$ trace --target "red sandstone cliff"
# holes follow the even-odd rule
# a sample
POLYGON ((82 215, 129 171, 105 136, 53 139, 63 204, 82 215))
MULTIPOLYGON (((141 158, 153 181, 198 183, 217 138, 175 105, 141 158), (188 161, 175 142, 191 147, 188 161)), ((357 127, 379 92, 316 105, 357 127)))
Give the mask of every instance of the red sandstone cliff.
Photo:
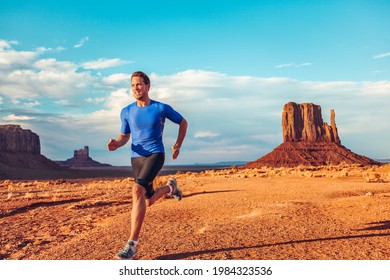
POLYGON ((369 158, 354 153, 342 145, 339 137, 335 120, 335 112, 331 109, 331 124, 329 125, 322 120, 321 106, 310 103, 298 104, 290 102, 284 105, 282 116, 283 143, 277 147, 271 152, 255 161, 249 163, 244 167, 253 168, 264 166, 277 167, 293 167, 301 165, 313 166, 326 165, 337 165, 344 162, 348 164, 352 164, 371 165, 379 163, 369 158))
POLYGON ((40 154, 40 143, 39 136, 30 130, 23 129, 18 125, 0 125, 0 152, 21 153, 40 154))
POLYGON ((335 121, 335 113, 333 109, 331 111, 331 125, 329 125, 325 122, 323 122, 321 108, 319 105, 315 105, 311 103, 298 104, 291 102, 284 106, 282 114, 282 125, 284 142, 334 142, 338 144, 342 144, 339 138, 335 121))
POLYGON ((35 169, 60 169, 60 167, 52 161, 41 155, 41 149, 39 136, 30 130, 23 129, 18 125, 0 125, 0 163, 3 167, 35 169))

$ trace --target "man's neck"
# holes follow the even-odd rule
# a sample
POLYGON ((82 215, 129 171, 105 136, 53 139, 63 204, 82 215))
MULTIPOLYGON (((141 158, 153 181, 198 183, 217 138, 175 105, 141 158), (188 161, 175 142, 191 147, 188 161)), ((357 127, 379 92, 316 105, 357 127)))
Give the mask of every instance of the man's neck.
POLYGON ((148 98, 144 100, 137 100, 136 103, 138 107, 145 107, 150 105, 151 101, 151 100, 152 99, 148 98))

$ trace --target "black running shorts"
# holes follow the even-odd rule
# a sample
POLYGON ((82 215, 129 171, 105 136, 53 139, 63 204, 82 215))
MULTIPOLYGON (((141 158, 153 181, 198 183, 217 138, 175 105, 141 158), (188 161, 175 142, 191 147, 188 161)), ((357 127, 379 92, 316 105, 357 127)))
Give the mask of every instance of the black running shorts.
POLYGON ((165 154, 161 153, 153 154, 146 157, 137 157, 131 158, 132 170, 133 168, 135 182, 140 185, 144 187, 146 191, 145 197, 148 199, 154 195, 153 181, 163 166, 165 159, 165 154))

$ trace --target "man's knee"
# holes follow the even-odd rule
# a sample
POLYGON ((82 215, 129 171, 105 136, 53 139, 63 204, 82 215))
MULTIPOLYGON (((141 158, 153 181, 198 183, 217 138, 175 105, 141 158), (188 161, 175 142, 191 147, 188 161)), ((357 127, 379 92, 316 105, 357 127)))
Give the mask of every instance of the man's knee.
POLYGON ((144 187, 141 185, 137 183, 136 182, 133 186, 133 190, 132 188, 133 194, 133 199, 145 199, 145 195, 146 191, 144 187))
POLYGON ((145 191, 145 198, 149 199, 150 198, 154 195, 153 182, 148 181, 148 180, 137 178, 135 181, 135 183, 143 187, 145 191))
POLYGON ((149 207, 153 204, 147 196, 147 192, 143 186, 136 183, 135 183, 133 187, 133 199, 136 200, 141 200, 139 199, 145 200, 146 206, 149 207))

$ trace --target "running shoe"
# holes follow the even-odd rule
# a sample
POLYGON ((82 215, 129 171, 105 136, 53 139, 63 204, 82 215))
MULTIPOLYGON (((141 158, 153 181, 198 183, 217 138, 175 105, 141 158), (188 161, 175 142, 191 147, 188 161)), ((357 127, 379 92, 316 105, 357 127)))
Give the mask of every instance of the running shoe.
POLYGON ((124 260, 133 260, 137 258, 138 252, 137 248, 134 244, 133 241, 127 241, 125 247, 115 256, 118 258, 124 260))
POLYGON ((167 183, 169 187, 170 186, 171 186, 173 190, 170 194, 172 195, 172 197, 179 201, 182 199, 182 193, 180 189, 178 188, 176 179, 174 178, 170 178, 167 183))

